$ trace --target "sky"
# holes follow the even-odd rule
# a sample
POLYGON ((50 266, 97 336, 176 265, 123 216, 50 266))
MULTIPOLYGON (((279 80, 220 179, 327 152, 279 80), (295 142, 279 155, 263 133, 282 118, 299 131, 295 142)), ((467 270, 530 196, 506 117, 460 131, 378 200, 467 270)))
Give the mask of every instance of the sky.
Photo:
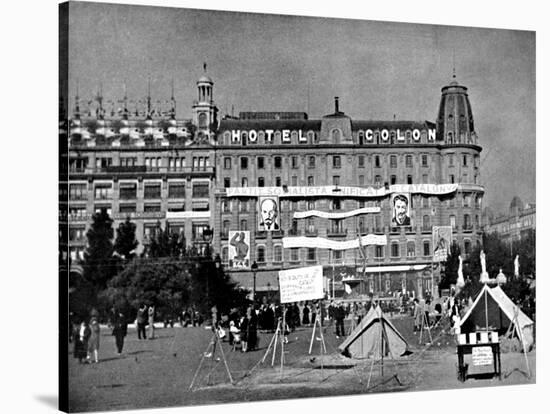
POLYGON ((454 67, 457 81, 467 87, 482 151, 481 182, 486 187, 485 204, 495 211, 506 211, 515 194, 525 202, 535 202, 535 132, 535 32, 524 31, 380 22, 375 21, 209 11, 193 9, 81 3, 71 3, 69 40, 69 104, 73 105, 77 81, 81 98, 91 99, 101 83, 105 99, 120 100, 123 96, 125 83, 129 99, 144 99, 150 78, 152 100, 169 100, 173 79, 178 117, 190 118, 192 101, 196 98, 196 80, 203 74, 203 62, 207 63, 208 75, 214 80, 214 99, 222 114, 243 111, 306 111, 313 120, 333 111, 333 96, 340 96, 340 108, 354 120, 398 120, 435 121, 440 99, 441 88, 451 81, 454 67))

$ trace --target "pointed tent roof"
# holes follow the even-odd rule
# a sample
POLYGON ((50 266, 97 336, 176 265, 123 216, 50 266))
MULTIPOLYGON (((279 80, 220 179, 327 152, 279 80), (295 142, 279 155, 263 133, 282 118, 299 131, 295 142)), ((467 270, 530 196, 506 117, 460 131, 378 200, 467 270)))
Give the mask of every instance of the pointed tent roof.
POLYGON ((346 356, 359 359, 372 357, 379 358, 384 357, 393 359, 408 353, 408 345, 405 339, 388 319, 384 315, 379 305, 372 307, 368 313, 361 321, 357 327, 343 343, 339 347, 340 352, 346 356), (386 331, 384 336, 383 329, 386 331))
POLYGON ((518 317, 517 315, 519 327, 523 330, 526 327, 533 325, 533 321, 519 309, 499 286, 492 288, 485 284, 472 305, 460 321, 460 328, 464 325, 463 333, 475 330, 476 327, 500 330, 507 329, 514 317, 517 307, 518 317))

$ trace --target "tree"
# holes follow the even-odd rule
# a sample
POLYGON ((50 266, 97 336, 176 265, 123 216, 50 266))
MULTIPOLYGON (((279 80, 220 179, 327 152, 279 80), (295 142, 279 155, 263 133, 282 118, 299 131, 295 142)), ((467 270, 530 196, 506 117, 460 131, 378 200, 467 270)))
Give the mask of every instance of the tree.
POLYGON ((136 225, 130 221, 128 216, 124 222, 120 224, 117 230, 117 235, 114 246, 114 250, 127 261, 131 259, 135 256, 135 250, 139 244, 135 237, 136 225))
POLYGON ((170 234, 169 229, 162 229, 160 222, 157 222, 157 228, 154 236, 152 239, 147 251, 149 257, 157 258, 168 257, 179 257, 185 255, 185 241, 183 235, 175 234, 170 234))
POLYGON ((107 283, 117 272, 119 268, 119 263, 117 259, 113 257, 113 235, 112 220, 107 213, 106 209, 102 209, 99 213, 94 214, 92 218, 93 220, 90 228, 86 234, 87 240, 87 247, 84 254, 83 273, 83 279, 77 289, 89 291, 88 300, 86 304, 90 308, 98 306, 98 294, 107 287, 107 283))
POLYGON ((442 263, 445 269, 444 273, 439 284, 439 290, 448 289, 451 287, 449 286, 456 284, 458 273, 460 250, 458 243, 454 242, 450 246, 450 251, 445 262, 442 263))

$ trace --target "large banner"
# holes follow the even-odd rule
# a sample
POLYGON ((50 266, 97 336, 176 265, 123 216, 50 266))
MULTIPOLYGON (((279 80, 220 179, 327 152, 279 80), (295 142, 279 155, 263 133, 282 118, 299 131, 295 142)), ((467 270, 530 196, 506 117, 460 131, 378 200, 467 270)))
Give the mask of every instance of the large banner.
POLYGON ((303 301, 321 299, 324 297, 323 286, 323 267, 319 265, 317 266, 306 267, 295 269, 285 270, 279 271, 279 280, 281 303, 286 303, 303 301))
MULTIPOLYGON (((270 187, 230 187, 225 189, 227 197, 328 197, 381 197, 395 193, 417 193, 437 195, 448 194, 454 192, 459 188, 459 184, 395 184, 388 187, 377 188, 371 187, 349 187, 347 186, 335 188, 335 186, 320 186, 270 187)), ((478 189, 483 190, 483 186, 477 186, 478 189)))
POLYGON ((407 193, 397 193, 392 195, 391 199, 392 215, 391 226, 394 227, 407 226, 411 226, 410 209, 410 195, 407 193))
POLYGON ((363 208, 357 209, 345 212, 334 213, 332 212, 326 212, 315 210, 311 210, 303 212, 295 212, 292 218, 299 219, 306 218, 314 216, 322 218, 331 219, 341 219, 350 217, 362 214, 375 213, 379 213, 381 209, 378 207, 365 207, 363 208))
MULTIPOLYGON (((341 241, 332 240, 320 237, 283 237, 283 248, 290 248, 302 247, 313 248, 322 248, 336 250, 345 250, 358 248, 360 246, 359 242, 359 238, 341 241)), ((387 235, 376 235, 371 234, 361 237, 361 246, 370 245, 387 245, 387 235)))
POLYGON ((267 231, 280 230, 280 226, 279 201, 278 197, 260 197, 258 200, 258 209, 259 213, 258 222, 258 231, 267 231))
POLYGON ((229 267, 235 269, 245 269, 250 268, 250 231, 229 231, 229 240, 228 251, 229 267))
POLYGON ((452 226, 434 226, 433 229, 432 235, 433 257, 433 261, 437 262, 446 261, 448 254, 450 254, 450 248, 452 241, 452 226))

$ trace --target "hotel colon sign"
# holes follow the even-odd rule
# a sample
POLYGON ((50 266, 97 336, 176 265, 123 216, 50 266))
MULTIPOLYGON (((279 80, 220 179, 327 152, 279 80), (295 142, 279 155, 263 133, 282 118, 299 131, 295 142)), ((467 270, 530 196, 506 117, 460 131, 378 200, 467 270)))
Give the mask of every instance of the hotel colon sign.
POLYGON ((110 103, 101 96, 86 107, 76 95, 66 134, 68 149, 60 182, 60 221, 67 224, 69 243, 64 249, 75 265, 81 259, 86 243, 85 234, 94 212, 106 207, 116 226, 128 217, 137 224, 136 235, 142 249, 146 249, 159 224, 199 248, 210 242, 233 278, 244 287, 252 288, 253 276, 257 279, 256 290, 265 296, 277 290, 277 275, 280 270, 322 264, 329 297, 335 289, 352 297, 373 292, 378 295, 407 291, 419 296, 435 288, 439 275, 434 258, 433 227, 452 227, 452 237, 466 254, 481 241, 480 217, 484 190, 480 183, 480 148, 466 88, 454 80, 441 90, 441 101, 436 121, 373 121, 353 120, 340 110, 339 99, 335 98, 333 113, 314 120, 302 112, 244 112, 218 120, 218 110, 213 99, 213 82, 205 73, 197 83, 198 97, 192 104, 192 119, 175 119, 175 96, 165 102, 153 102, 149 96, 141 102, 124 99, 110 103), (395 199, 403 200, 407 219, 402 226, 395 223, 395 199), (203 237, 207 229, 214 229, 211 242, 203 237), (253 272, 250 267, 254 261, 258 266, 253 272))

